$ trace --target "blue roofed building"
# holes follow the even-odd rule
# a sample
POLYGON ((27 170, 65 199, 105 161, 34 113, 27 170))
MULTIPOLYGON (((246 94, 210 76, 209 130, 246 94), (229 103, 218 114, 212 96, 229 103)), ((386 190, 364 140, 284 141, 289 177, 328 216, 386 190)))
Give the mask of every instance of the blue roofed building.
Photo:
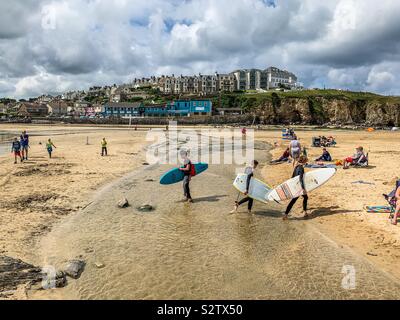
POLYGON ((144 106, 142 102, 132 103, 115 103, 111 102, 104 105, 104 111, 103 113, 104 117, 119 117, 123 118, 148 117, 182 117, 201 116, 212 115, 212 100, 176 100, 166 104, 157 104, 144 106))

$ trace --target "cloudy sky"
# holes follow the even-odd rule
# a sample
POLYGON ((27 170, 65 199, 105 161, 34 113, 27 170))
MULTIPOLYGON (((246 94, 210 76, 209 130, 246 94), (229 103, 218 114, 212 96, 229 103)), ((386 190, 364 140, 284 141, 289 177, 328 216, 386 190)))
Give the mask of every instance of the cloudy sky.
POLYGON ((91 86, 127 82, 136 77, 167 74, 188 74, 223 72, 229 72, 239 68, 263 68, 275 66, 295 72, 306 87, 324 87, 374 91, 385 94, 400 94, 400 1, 394 0, 199 0, 18 0, 9 1, 0 0, 0 97, 7 96, 19 98, 36 96, 45 93, 58 93, 73 89, 86 89, 91 86))

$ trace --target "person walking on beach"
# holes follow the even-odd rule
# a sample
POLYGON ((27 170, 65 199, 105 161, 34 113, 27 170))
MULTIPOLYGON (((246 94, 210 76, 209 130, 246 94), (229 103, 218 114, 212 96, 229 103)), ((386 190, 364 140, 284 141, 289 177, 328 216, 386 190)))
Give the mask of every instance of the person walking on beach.
POLYGON ((46 148, 49 155, 50 160, 52 157, 53 147, 56 148, 56 147, 51 140, 52 139, 48 139, 48 142, 46 144, 46 148))
POLYGON ((28 160, 28 156, 29 142, 29 136, 26 131, 23 131, 20 137, 21 146, 22 152, 22 159, 24 160, 28 160))
POLYGON ((14 164, 17 164, 17 157, 19 157, 22 164, 23 160, 23 159, 21 155, 21 144, 19 140, 18 142, 18 138, 15 138, 13 142, 12 143, 12 147, 11 152, 14 153, 14 160, 15 158, 14 164))
POLYGON ((294 167, 299 158, 300 157, 302 148, 300 143, 296 136, 295 139, 291 141, 289 146, 290 152, 290 154, 293 159, 293 165, 294 167))
POLYGON ((183 186, 185 201, 190 202, 188 203, 193 203, 193 200, 191 196, 190 187, 191 176, 193 175, 194 170, 194 166, 189 158, 188 151, 182 150, 181 152, 181 156, 184 161, 184 165, 181 169, 180 167, 179 170, 183 171, 184 175, 183 186))
MULTIPOLYGON (((298 161, 298 165, 295 168, 293 173, 292 178, 299 176, 302 189, 303 189, 303 208, 304 218, 308 217, 307 207, 308 201, 308 197, 305 185, 304 178, 305 170, 304 172, 304 167, 307 163, 308 161, 307 157, 301 155, 298 161)), ((285 213, 284 220, 288 220, 288 217, 290 212, 295 204, 299 198, 299 197, 292 199, 287 208, 285 213)))
POLYGON ((106 157, 108 154, 107 146, 108 144, 106 140, 106 138, 102 138, 104 139, 101 141, 102 150, 101 154, 102 158, 105 154, 106 157))
POLYGON ((245 198, 238 202, 238 201, 235 202, 235 206, 233 211, 231 211, 231 215, 232 214, 238 211, 239 206, 247 202, 248 204, 248 213, 251 213, 254 201, 253 199, 248 196, 250 185, 251 179, 253 178, 255 169, 256 169, 259 163, 257 160, 254 160, 251 166, 246 168, 245 171, 247 175, 245 198))
POLYGON ((393 220, 391 220, 391 222, 393 225, 397 225, 398 221, 398 219, 400 216, 400 187, 398 187, 395 194, 396 203, 396 207, 394 215, 393 220))

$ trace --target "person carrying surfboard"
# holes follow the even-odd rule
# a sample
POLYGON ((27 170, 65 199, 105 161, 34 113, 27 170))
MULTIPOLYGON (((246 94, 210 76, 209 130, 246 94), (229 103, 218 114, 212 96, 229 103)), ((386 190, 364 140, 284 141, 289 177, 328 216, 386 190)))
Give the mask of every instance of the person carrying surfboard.
POLYGON ((180 151, 182 159, 183 158, 184 162, 184 166, 178 169, 184 172, 183 186, 185 201, 190 202, 188 203, 193 203, 193 200, 191 196, 190 189, 190 185, 191 177, 195 175, 195 168, 188 156, 188 151, 182 150, 180 151))
POLYGON ((245 172, 247 175, 245 198, 240 201, 235 201, 235 206, 233 211, 231 211, 231 215, 232 214, 238 211, 239 206, 247 202, 248 204, 248 213, 251 213, 254 202, 254 200, 248 196, 250 185, 251 179, 253 178, 255 169, 256 169, 259 163, 257 160, 254 160, 251 166, 246 168, 245 172))
MULTIPOLYGON (((303 190, 303 206, 304 218, 308 217, 307 207, 308 201, 308 197, 305 185, 304 178, 305 172, 303 167, 307 164, 308 160, 306 156, 302 155, 299 159, 298 161, 298 165, 295 167, 292 178, 294 178, 298 176, 300 176, 300 180, 301 186, 303 190)), ((295 204, 299 198, 299 197, 292 199, 287 208, 285 213, 284 220, 288 220, 288 217, 290 212, 295 204)))

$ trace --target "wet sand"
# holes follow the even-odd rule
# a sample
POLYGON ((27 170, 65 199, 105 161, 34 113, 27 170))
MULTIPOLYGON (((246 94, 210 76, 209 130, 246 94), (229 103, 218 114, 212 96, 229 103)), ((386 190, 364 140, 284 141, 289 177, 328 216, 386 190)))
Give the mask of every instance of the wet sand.
MULTIPOLYGON (((246 214, 246 207, 233 215, 227 214, 237 196, 231 185, 237 167, 230 165, 212 165, 207 172, 194 179, 192 186, 196 202, 190 205, 179 202, 181 195, 181 186, 165 187, 159 185, 157 179, 168 167, 156 165, 136 172, 101 191, 96 202, 79 214, 72 217, 59 226, 40 243, 42 263, 60 267, 69 259, 80 256, 86 260, 88 264, 82 277, 64 289, 54 291, 50 294, 32 293, 31 298, 94 299, 333 299, 396 299, 400 289, 400 283, 346 246, 337 244, 323 234, 311 223, 300 219, 285 223, 281 219, 281 208, 273 204, 269 206, 257 204, 253 215, 246 214), (356 273, 356 287, 352 290, 342 286, 345 268, 353 268, 356 273), (133 205, 123 210, 115 208, 115 204, 121 196, 126 196, 133 205), (136 208, 144 203, 151 203, 156 209, 153 213, 139 213, 136 208), (96 264, 105 265, 100 270, 96 264)), ((256 146, 256 158, 265 164, 270 160, 268 145, 259 141, 256 146)))
POLYGON ((91 128, 25 126, 17 127, 9 125, 1 125, 0 131, 18 134, 24 129, 28 129, 31 142, 29 161, 14 166, 14 157, 10 153, 11 146, 7 144, 7 153, 0 157, 0 197, 1 201, 0 214, 0 254, 25 259, 29 258, 33 246, 40 237, 50 231, 53 224, 70 214, 75 213, 90 203, 93 192, 103 185, 122 176, 140 165, 144 158, 143 151, 145 132, 129 130, 114 130, 91 128), (109 157, 101 158, 100 153, 101 147, 100 142, 103 137, 107 137, 109 144, 109 157), (51 137, 56 147, 53 159, 49 159, 45 147, 45 142, 51 137), (89 145, 86 144, 89 137, 89 145))
MULTIPOLYGON (((42 171, 41 164, 60 164, 62 170, 74 172, 74 179, 68 179, 72 173, 53 172, 53 177, 40 173, 40 178, 31 175, 21 177, 14 174, 27 169, 20 165, 13 167, 9 164, 10 158, 0 157, 5 176, 7 187, 0 190, 6 199, 15 199, 5 212, 1 208, 3 254, 17 256, 39 265, 50 264, 61 267, 65 260, 81 256, 89 262, 80 280, 70 282, 68 288, 42 292, 29 292, 29 298, 36 299, 101 299, 188 299, 192 298, 211 299, 215 298, 250 299, 306 298, 313 299, 396 298, 400 291, 398 283, 389 272, 398 277, 395 270, 400 258, 395 246, 399 228, 389 226, 384 216, 362 213, 362 206, 385 204, 380 197, 381 192, 390 190, 394 164, 377 165, 399 137, 397 133, 331 132, 338 137, 339 146, 331 151, 336 159, 353 154, 354 141, 369 144, 372 169, 353 169, 339 172, 329 184, 312 194, 310 205, 314 214, 313 219, 305 221, 295 214, 301 207, 295 207, 293 219, 285 224, 281 219, 282 206, 256 204, 256 215, 247 215, 245 207, 236 215, 228 215, 237 194, 231 186, 236 166, 211 166, 209 171, 195 178, 192 184, 194 196, 198 200, 193 206, 179 202, 182 193, 180 184, 167 189, 158 184, 158 178, 169 166, 142 167, 143 157, 131 155, 143 149, 145 132, 132 132, 125 129, 94 130, 90 128, 68 128, 69 135, 54 138, 54 144, 69 145, 55 152, 60 158, 48 163, 44 150, 35 145, 33 151, 43 158, 32 165, 42 171), (20 200, 19 182, 29 183, 32 193, 46 195, 51 191, 62 196, 56 206, 49 198, 39 205, 24 205, 19 211, 13 208, 20 200), (341 285, 343 266, 354 266, 357 273, 357 286, 355 290, 344 290, 341 285), (113 158, 103 159, 98 156, 99 143, 103 135, 109 136, 110 147, 115 146, 113 158), (115 204, 122 196, 126 196, 133 206, 124 210, 116 209, 115 204), (150 213, 137 212, 136 207, 149 202, 157 209, 150 213), (351 185, 352 180, 372 180, 376 186, 351 185), (83 161, 81 148, 90 148, 90 165, 83 161), (97 145, 85 146, 87 135, 98 141, 97 145), (96 268, 95 263, 105 264, 104 268, 96 268), (133 170, 131 174, 119 180, 123 174, 133 170), (106 182, 116 181, 102 189, 106 182), (61 216, 56 208, 63 208, 61 216), (45 228, 34 233, 36 227, 45 228), (371 251, 378 256, 367 256, 371 251)), ((292 165, 266 166, 257 173, 274 186, 291 175, 292 165)), ((256 135, 257 140, 270 143, 281 142, 279 132, 259 131, 256 135)), ((269 161, 268 148, 264 145, 257 152, 257 158, 265 164, 269 161)), ((312 133, 305 131, 298 134, 309 146, 312 133)), ((282 152, 284 144, 271 151, 274 156, 282 152)), ((312 159, 321 149, 309 149, 312 159)))

